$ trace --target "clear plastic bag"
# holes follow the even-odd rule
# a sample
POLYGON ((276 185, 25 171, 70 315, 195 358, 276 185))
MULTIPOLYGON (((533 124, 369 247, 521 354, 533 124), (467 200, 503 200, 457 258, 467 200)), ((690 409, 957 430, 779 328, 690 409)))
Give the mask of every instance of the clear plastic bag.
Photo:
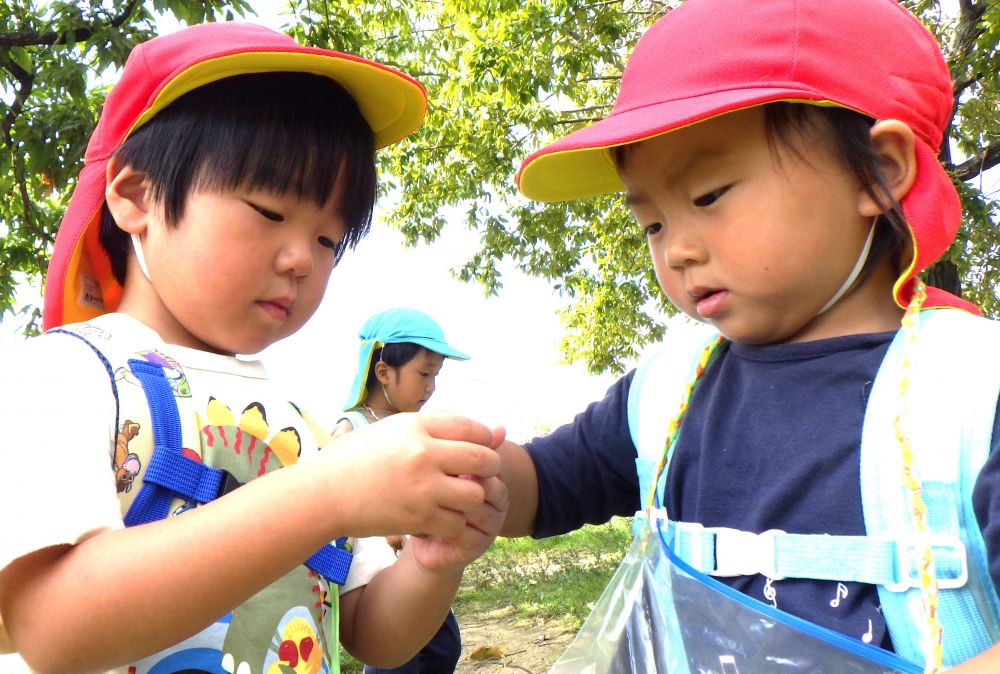
POLYGON ((636 537, 623 561, 572 644, 550 670, 549 674, 902 674, 921 674, 923 669, 888 652, 779 611, 746 596, 693 569, 674 556, 659 535, 646 525, 644 534, 636 537))

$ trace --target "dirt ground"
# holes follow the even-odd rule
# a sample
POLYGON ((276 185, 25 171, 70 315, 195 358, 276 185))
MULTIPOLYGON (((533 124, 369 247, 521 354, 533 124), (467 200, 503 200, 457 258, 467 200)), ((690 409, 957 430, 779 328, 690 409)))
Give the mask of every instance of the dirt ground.
POLYGON ((527 620, 511 619, 506 610, 478 616, 466 620, 460 615, 456 616, 460 625, 463 645, 462 656, 456 669, 456 674, 489 674, 493 672, 525 672, 529 674, 544 674, 569 645, 575 634, 574 630, 556 620, 531 619, 527 620))

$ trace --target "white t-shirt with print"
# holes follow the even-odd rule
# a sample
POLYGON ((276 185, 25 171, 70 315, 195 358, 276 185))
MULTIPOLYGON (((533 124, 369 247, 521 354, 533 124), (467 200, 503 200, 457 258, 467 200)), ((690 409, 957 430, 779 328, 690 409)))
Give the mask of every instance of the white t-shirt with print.
MULTIPOLYGON (((166 344, 145 325, 123 314, 107 314, 85 324, 66 326, 102 351, 111 364, 119 396, 118 427, 111 378, 104 364, 84 341, 68 334, 50 333, 28 341, 1 366, 5 380, 0 398, 5 439, 0 445, 0 570, 21 556, 52 545, 74 545, 103 532, 124 527, 122 514, 141 487, 141 479, 151 446, 150 419, 141 386, 125 365, 129 357, 141 357, 163 365, 180 410, 184 453, 231 472, 243 482, 288 463, 313 457, 328 437, 270 384, 261 363, 166 344)), ((230 672, 259 672, 295 662, 317 672, 328 649, 321 606, 326 584, 302 566, 215 624, 177 647, 115 672, 142 674, 159 665, 170 671, 208 667, 207 657, 230 672)), ((380 570, 396 561, 392 551, 381 539, 355 540, 350 574, 340 593, 365 585, 380 570)), ((176 500, 169 513, 178 516, 193 505, 176 500)), ((142 578, 123 584, 123 591, 142 592, 142 578)))

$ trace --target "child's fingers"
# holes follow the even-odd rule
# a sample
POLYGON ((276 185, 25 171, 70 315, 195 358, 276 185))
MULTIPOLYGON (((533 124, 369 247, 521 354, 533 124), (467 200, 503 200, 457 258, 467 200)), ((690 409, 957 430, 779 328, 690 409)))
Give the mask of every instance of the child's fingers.
POLYGON ((497 510, 505 513, 508 509, 509 497, 507 485, 497 477, 494 477, 479 481, 484 491, 484 503, 497 510))
POLYGON ((493 477, 499 474, 502 464, 499 454, 494 450, 488 447, 459 441, 439 441, 434 450, 440 469, 448 475, 462 475, 483 478, 493 477))
POLYGON ((450 476, 444 476, 437 490, 439 506, 464 513, 487 503, 487 490, 481 480, 474 478, 450 476))
POLYGON ((493 435, 493 439, 489 446, 495 450, 501 445, 506 438, 506 429, 502 426, 496 426, 491 429, 493 435))
POLYGON ((438 439, 462 441, 488 447, 495 447, 495 430, 479 422, 464 416, 441 412, 421 413, 419 417, 422 428, 430 436, 438 439))
POLYGON ((483 488, 483 501, 465 512, 469 526, 487 536, 496 536, 506 516, 508 508, 508 492, 506 484, 496 477, 484 479, 467 476, 461 476, 462 479, 475 482, 483 488))

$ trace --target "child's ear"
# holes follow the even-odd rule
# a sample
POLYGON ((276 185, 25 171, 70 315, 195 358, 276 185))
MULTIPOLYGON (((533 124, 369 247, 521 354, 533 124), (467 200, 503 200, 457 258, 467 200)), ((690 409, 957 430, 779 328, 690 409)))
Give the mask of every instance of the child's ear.
MULTIPOLYGON (((902 121, 890 119, 876 122, 870 130, 872 144, 878 159, 878 165, 889 194, 885 196, 883 186, 872 185, 874 192, 884 197, 889 196, 898 203, 909 192, 916 178, 915 138, 912 129, 902 121)), ((885 211, 889 200, 885 198, 885 204, 879 204, 863 190, 859 206, 860 214, 869 217, 873 217, 885 211)))
POLYGON ((390 368, 384 361, 378 361, 375 365, 375 376, 382 385, 388 385, 390 382, 388 375, 390 368))
POLYGON ((120 229, 128 233, 142 234, 146 229, 153 203, 146 174, 112 157, 107 165, 105 198, 110 212, 120 229))

